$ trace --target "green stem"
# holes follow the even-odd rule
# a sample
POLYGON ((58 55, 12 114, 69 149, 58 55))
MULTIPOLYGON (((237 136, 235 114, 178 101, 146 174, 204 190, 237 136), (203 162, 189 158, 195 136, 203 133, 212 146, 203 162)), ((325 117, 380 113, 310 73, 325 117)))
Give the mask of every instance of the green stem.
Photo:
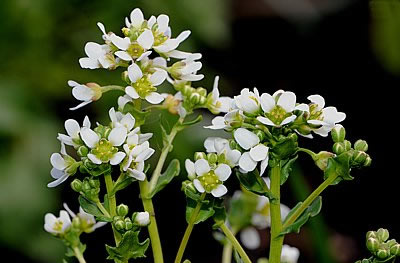
POLYGON ((223 222, 217 222, 217 225, 218 223, 220 228, 224 233, 225 235, 228 239, 235 249, 239 254, 244 263, 251 263, 251 261, 246 253, 234 235, 229 229, 223 222))
POLYGON ((97 206, 103 214, 104 215, 107 217, 111 218, 110 214, 108 212, 101 202, 99 201, 97 201, 96 204, 97 206))
POLYGON ((149 193, 150 193, 154 190, 156 185, 158 181, 158 179, 161 174, 162 169, 167 157, 167 156, 171 149, 172 145, 172 143, 175 137, 179 130, 179 126, 183 123, 184 118, 180 118, 175 124, 171 130, 170 135, 169 133, 167 142, 164 142, 164 145, 162 151, 155 169, 153 172, 150 182, 149 189, 149 193))
MULTIPOLYGON (((104 177, 106 186, 108 202, 109 204, 109 214, 111 218, 115 218, 113 217, 116 216, 116 200, 115 195, 110 195, 111 191, 112 192, 114 184, 113 183, 112 178, 110 173, 108 173, 104 175, 104 177)), ((112 226, 113 232, 116 245, 118 245, 121 240, 121 234, 115 229, 113 225, 112 226)))
POLYGON ((101 89, 103 93, 113 90, 125 91, 125 87, 116 85, 108 85, 106 86, 102 86, 101 89))
MULTIPOLYGON (((222 259, 222 263, 231 263, 232 261, 232 253, 233 247, 231 242, 227 241, 224 246, 223 248, 222 259)), ((234 229, 232 229, 232 233, 235 237, 237 231, 234 229)))
POLYGON ((186 247, 190 236, 197 218, 200 211, 202 205, 202 201, 204 200, 206 193, 205 191, 201 196, 197 203, 197 204, 189 220, 188 225, 186 229, 183 237, 178 251, 174 262, 176 263, 180 263, 181 261, 186 247))
POLYGON ((298 151, 303 152, 309 154, 314 160, 314 156, 317 154, 312 151, 308 149, 299 147, 298 150, 298 151))
POLYGON ((73 249, 75 257, 78 259, 79 263, 86 263, 85 259, 84 259, 83 255, 78 247, 74 247, 73 249))
POLYGON ((270 248, 269 263, 280 263, 281 253, 282 248, 283 244, 284 236, 278 236, 282 229, 282 224, 280 206, 280 185, 281 169, 280 165, 276 165, 278 166, 273 167, 271 173, 271 190, 272 194, 275 198, 273 201, 272 199, 270 204, 271 220, 271 235, 270 248))
POLYGON ((141 197, 144 209, 144 210, 148 212, 150 216, 150 223, 148 226, 149 237, 150 237, 152 249, 153 253, 154 263, 163 263, 163 255, 161 243, 158 230, 153 203, 152 204, 152 199, 148 198, 147 199, 148 194, 149 184, 147 180, 147 179, 143 180, 145 181, 139 182, 140 192, 141 197))
POLYGON ((297 219, 311 204, 325 189, 335 181, 338 176, 336 173, 335 176, 331 176, 326 179, 320 186, 311 193, 296 211, 290 217, 285 220, 285 224, 283 225, 283 229, 284 229, 296 221, 297 219))

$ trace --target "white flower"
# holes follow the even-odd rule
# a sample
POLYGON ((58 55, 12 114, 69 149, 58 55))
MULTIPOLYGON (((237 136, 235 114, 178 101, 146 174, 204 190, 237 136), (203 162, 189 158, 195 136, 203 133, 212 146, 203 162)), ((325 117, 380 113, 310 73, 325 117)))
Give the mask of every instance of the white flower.
POLYGON ((212 125, 206 126, 203 127, 205 128, 215 130, 224 129, 228 127, 225 122, 225 118, 222 116, 217 116, 212 119, 212 125))
POLYGON ((127 95, 134 99, 142 98, 146 99, 149 103, 154 104, 158 104, 164 100, 164 97, 155 91, 158 90, 154 87, 163 83, 167 76, 166 71, 162 70, 157 70, 152 74, 148 76, 147 75, 143 75, 142 71, 138 65, 134 63, 128 67, 128 74, 129 78, 133 85, 126 87, 125 91, 127 95))
MULTIPOLYGON (((181 61, 175 63, 170 67, 169 71, 173 78, 177 80, 190 81, 198 81, 204 78, 204 74, 197 74, 197 71, 201 69, 202 65, 202 63, 198 61, 193 60, 191 56, 181 61)), ((176 82, 174 81, 168 80, 173 84, 174 83, 176 82)))
POLYGON ((154 37, 152 31, 146 28, 139 36, 136 41, 132 41, 129 37, 122 38, 112 33, 109 38, 112 43, 120 50, 116 52, 115 51, 115 55, 121 59, 127 61, 140 61, 144 58, 148 57, 151 53, 150 49, 152 48, 154 41, 154 37))
POLYGON ((216 76, 214 82, 213 89, 210 95, 211 100, 210 103, 211 111, 217 113, 221 112, 226 113, 228 113, 231 109, 233 103, 233 99, 229 97, 223 96, 225 97, 220 97, 220 93, 218 88, 219 76, 216 76))
POLYGON ((45 230, 50 233, 56 235, 60 234, 64 234, 71 224, 71 220, 66 210, 61 210, 58 218, 52 214, 48 212, 45 216, 44 221, 45 219, 44 228, 45 230))
POLYGON ((234 97, 234 99, 236 107, 246 113, 253 114, 257 114, 260 110, 260 100, 259 93, 256 87, 253 91, 252 93, 248 88, 246 88, 242 90, 240 95, 234 97))
POLYGON ((247 227, 240 232, 240 239, 244 246, 249 249, 253 250, 259 248, 261 243, 260 235, 259 234, 257 230, 253 227, 247 227))
POLYGON ((87 157, 94 163, 97 164, 106 163, 110 162, 111 165, 116 165, 120 163, 124 159, 126 155, 124 152, 119 152, 117 147, 122 145, 124 143, 127 136, 127 131, 125 127, 120 126, 112 129, 107 139, 102 138, 95 132, 89 128, 85 127, 81 129, 81 137, 84 142, 91 150, 87 157))
POLYGON ((144 173, 144 162, 151 157, 155 150, 149 147, 149 142, 147 141, 139 145, 139 135, 136 134, 129 137, 127 141, 128 143, 123 146, 127 156, 123 164, 123 170, 128 172, 128 175, 142 182, 146 177, 144 173))
POLYGON ((261 166, 260 175, 264 173, 266 168, 268 164, 269 156, 268 157, 269 148, 263 144, 261 144, 258 136, 252 132, 246 129, 242 128, 238 128, 234 133, 234 137, 236 141, 239 145, 241 147, 245 150, 250 150, 243 153, 239 161, 239 166, 243 171, 248 172, 253 171, 256 167, 258 162, 261 162, 261 166))
MULTIPOLYGON (((197 177, 193 181, 195 188, 201 193, 205 192, 210 193, 215 197, 220 197, 224 195, 227 191, 227 189, 222 183, 228 179, 231 173, 231 168, 226 164, 219 164, 214 168, 212 169, 209 164, 205 159, 200 159, 195 162, 194 166, 197 177)), ((187 172, 193 173, 193 170, 187 172)))
POLYGON ((106 69, 110 68, 116 64, 114 56, 111 54, 111 50, 109 46, 106 44, 101 45, 97 43, 92 42, 88 42, 85 46, 85 52, 87 56, 88 57, 80 58, 79 60, 80 66, 83 68, 93 69, 102 68, 106 68, 106 69))
POLYGON ((150 223, 150 216, 148 212, 146 211, 144 212, 139 212, 137 213, 135 218, 134 221, 136 224, 143 227, 149 225, 150 223))
POLYGON ((102 94, 102 92, 101 88, 98 84, 94 83, 87 83, 86 85, 80 84, 74 81, 70 80, 69 79, 68 84, 68 85, 73 88, 72 90, 72 94, 77 100, 82 101, 80 104, 75 107, 69 109, 71 110, 75 110, 80 108, 88 104, 101 98, 102 94))
POLYGON ((83 231, 87 233, 91 233, 92 232, 98 228, 103 226, 107 224, 107 222, 96 222, 95 218, 94 216, 90 214, 85 212, 82 208, 82 207, 79 208, 79 212, 80 213, 76 214, 70 209, 66 203, 63 204, 64 207, 68 212, 72 218, 78 217, 80 220, 80 226, 83 231))
POLYGON ((204 148, 205 146, 207 152, 210 153, 216 153, 219 155, 224 155, 226 164, 233 168, 237 165, 241 155, 240 151, 231 148, 227 139, 216 137, 208 137, 204 142, 204 148))
POLYGON ((60 153, 53 153, 50 158, 50 161, 53 167, 51 171, 51 175, 55 180, 51 182, 46 186, 49 187, 55 187, 59 185, 65 181, 68 177, 76 173, 76 171, 79 165, 79 162, 75 162, 77 161, 67 154, 65 149, 65 145, 61 142, 61 149, 60 153))
POLYGON ((297 248, 284 244, 282 248, 281 257, 281 263, 297 263, 298 259, 300 255, 300 251, 297 248))
MULTIPOLYGON (((79 135, 81 128, 79 124, 76 120, 72 119, 67 119, 69 120, 66 120, 64 125, 68 135, 62 134, 58 134, 58 135, 57 139, 61 141, 63 143, 74 147, 78 147, 81 145, 80 141, 80 137, 79 135)), ((83 127, 85 127, 90 128, 91 124, 89 119, 86 115, 83 122, 83 127)))
POLYGON ((109 116, 112 123, 111 124, 112 128, 121 127, 125 127, 128 133, 132 130, 135 124, 135 119, 130 113, 124 114, 118 111, 117 113, 114 108, 111 108, 109 111, 109 116))
POLYGON ((204 128, 212 129, 214 130, 223 129, 228 130, 232 129, 232 124, 234 124, 238 125, 242 123, 244 117, 241 111, 241 110, 236 109, 227 113, 223 116, 224 117, 220 116, 215 117, 212 121, 212 125, 208 126, 204 126, 204 128))
POLYGON ((273 96, 267 93, 263 93, 261 96, 261 106, 265 116, 258 116, 257 120, 266 125, 280 127, 289 123, 295 120, 297 116, 292 113, 296 108, 296 95, 292 92, 277 91, 273 96))
POLYGON ((128 28, 132 27, 136 29, 140 29, 141 28, 144 21, 144 16, 142 12, 139 8, 135 8, 130 14, 130 21, 128 17, 125 18, 125 23, 127 28, 128 28))

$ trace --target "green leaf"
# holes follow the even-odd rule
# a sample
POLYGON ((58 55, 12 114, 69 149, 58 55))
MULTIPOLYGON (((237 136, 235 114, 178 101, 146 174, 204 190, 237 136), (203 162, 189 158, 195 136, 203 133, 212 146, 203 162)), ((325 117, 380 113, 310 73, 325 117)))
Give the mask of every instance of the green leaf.
POLYGON ((143 242, 139 242, 138 236, 140 231, 127 231, 122 237, 121 241, 117 247, 113 247, 106 245, 106 249, 109 255, 106 259, 114 260, 118 263, 125 263, 129 261, 129 259, 134 259, 138 258, 145 257, 145 253, 149 245, 150 240, 148 238, 143 242))
POLYGON ((292 166, 297 159, 298 157, 298 155, 296 155, 296 156, 290 159, 283 161, 281 161, 281 168, 282 166, 281 173, 281 177, 280 182, 281 180, 281 185, 283 185, 285 183, 289 176, 292 170, 292 166))
POLYGON ((137 127, 145 123, 146 118, 150 113, 150 111, 144 111, 136 109, 134 105, 131 103, 126 103, 122 111, 124 114, 129 113, 135 118, 135 124, 137 127))
MULTIPOLYGON (((282 236, 292 232, 299 233, 301 228, 309 219, 310 218, 315 216, 318 215, 321 210, 322 206, 322 197, 320 196, 313 201, 313 202, 303 213, 295 222, 284 229, 278 236, 282 236)), ((299 208, 302 203, 301 201, 300 203, 295 206, 290 212, 286 218, 288 218, 299 208)))
MULTIPOLYGON (((199 224, 197 223, 203 222, 212 216, 213 216, 215 212, 214 207, 213 200, 205 202, 202 202, 201 208, 197 217, 194 223, 195 224, 199 224)), ((189 224, 189 222, 193 213, 198 202, 190 198, 185 198, 187 199, 186 212, 186 220, 189 224)))
POLYGON ((100 209, 99 209, 95 203, 87 199, 81 195, 80 197, 79 195, 79 201, 80 205, 85 212, 97 217, 102 217, 104 216, 100 209))
POLYGON ((225 200, 221 199, 214 199, 214 201, 213 208, 215 212, 213 218, 217 221, 225 222, 226 220, 227 215, 226 214, 226 210, 223 201, 225 200))
POLYGON ((237 169, 236 174, 236 175, 240 183, 249 191, 259 195, 264 195, 272 198, 271 194, 265 182, 259 174, 258 170, 256 168, 255 170, 246 174, 242 174, 237 169))
POLYGON ((108 194, 112 196, 116 194, 116 192, 117 192, 127 187, 133 182, 135 181, 135 179, 131 177, 127 176, 128 177, 124 179, 118 182, 119 181, 117 181, 112 190, 112 191, 108 194))
POLYGON ((352 156, 350 152, 345 152, 336 157, 328 159, 327 167, 324 172, 324 179, 326 180, 328 177, 333 176, 338 176, 338 177, 332 184, 332 185, 336 185, 337 184, 342 180, 351 180, 355 179, 350 175, 350 164, 351 156, 352 156))
POLYGON ((168 166, 168 167, 164 173, 159 177, 156 185, 152 192, 150 193, 149 198, 151 198, 160 191, 167 185, 171 182, 173 178, 179 175, 180 171, 180 164, 179 160, 175 159, 173 160, 172 160, 168 166))

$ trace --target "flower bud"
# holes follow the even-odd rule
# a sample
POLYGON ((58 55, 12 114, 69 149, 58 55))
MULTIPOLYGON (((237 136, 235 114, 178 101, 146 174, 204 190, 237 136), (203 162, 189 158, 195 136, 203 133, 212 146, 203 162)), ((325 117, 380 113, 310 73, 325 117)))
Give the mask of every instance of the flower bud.
POLYGON ((131 229, 132 229, 133 225, 133 224, 130 218, 126 217, 128 218, 125 218, 125 230, 127 230, 127 231, 131 229))
POLYGON ((101 98, 102 94, 101 86, 96 83, 87 83, 86 86, 90 88, 93 92, 94 96, 93 94, 92 101, 96 101, 101 98))
POLYGON ((184 191, 189 191, 193 193, 197 193, 197 191, 192 181, 189 181, 187 180, 182 182, 182 186, 181 190, 184 191))
POLYGON ((200 159, 206 159, 207 157, 207 155, 203 152, 195 152, 194 156, 194 160, 196 161, 200 159))
POLYGON ((386 259, 389 255, 388 251, 384 249, 380 249, 376 252, 376 256, 380 259, 386 259))
POLYGON ((366 259, 364 259, 360 262, 363 263, 370 263, 370 260, 366 259))
POLYGON ((333 157, 336 155, 330 152, 324 151, 322 151, 317 154, 313 156, 313 159, 316 165, 323 171, 325 171, 326 167, 327 167, 329 158, 333 157))
POLYGON ((199 102, 200 105, 204 105, 205 104, 207 99, 205 98, 207 97, 201 96, 199 102))
POLYGON ((252 132, 255 133, 262 143, 263 140, 264 142, 264 140, 266 136, 264 132, 260 130, 257 130, 252 132))
POLYGON ((396 244, 390 247, 390 252, 392 256, 400 256, 400 244, 397 244, 396 242, 396 244))
POLYGON ((123 71, 125 72, 122 72, 121 76, 122 80, 129 84, 131 83, 130 79, 129 78, 128 72, 127 71, 123 71))
POLYGON ((133 214, 132 219, 134 222, 136 224, 142 227, 146 226, 150 224, 150 219, 149 214, 146 210, 146 212, 137 212, 133 214))
POLYGON ((355 151, 353 154, 353 161, 357 164, 362 165, 366 161, 367 155, 365 152, 361 151, 355 151))
POLYGON ((88 180, 84 180, 82 184, 82 189, 85 193, 86 192, 91 190, 91 187, 88 180))
POLYGON ((374 231, 368 231, 366 235, 366 237, 367 239, 373 237, 371 238, 376 238, 376 232, 374 231))
POLYGON ((77 154, 81 157, 86 157, 89 151, 87 147, 85 146, 80 146, 77 151, 77 154))
POLYGON ((124 204, 119 204, 121 205, 117 206, 117 215, 122 216, 120 217, 125 217, 128 213, 129 212, 129 208, 128 206, 124 204))
POLYGON ((372 237, 371 237, 367 239, 366 244, 367 247, 369 251, 373 253, 377 251, 379 247, 379 243, 378 240, 372 237))
POLYGON ((340 142, 336 142, 333 146, 332 148, 333 152, 339 155, 343 153, 345 150, 345 148, 344 143, 340 142))
POLYGON ((346 133, 345 129, 342 125, 338 124, 331 130, 331 134, 333 141, 337 143, 344 142, 345 137, 346 133))
POLYGON ((81 181, 78 179, 74 179, 71 183, 71 187, 74 191, 79 193, 80 192, 82 191, 82 181, 81 181))
POLYGON ((369 167, 370 166, 372 162, 372 159, 368 154, 365 161, 364 160, 364 165, 365 167, 369 167))
POLYGON ((202 96, 202 97, 206 97, 207 95, 207 90, 204 88, 200 87, 196 89, 196 92, 202 96))
POLYGON ((366 141, 364 140, 357 140, 354 145, 354 149, 360 151, 366 152, 368 149, 368 145, 366 141))
POLYGON ((72 227, 76 229, 79 229, 81 226, 80 218, 78 217, 74 217, 72 220, 72 227))
POLYGON ((344 140, 344 145, 345 151, 347 151, 351 150, 351 146, 352 146, 351 142, 347 140, 344 140))
POLYGON ((191 103, 196 105, 197 104, 200 102, 200 98, 201 98, 200 94, 196 93, 192 93, 189 98, 189 99, 191 103))
POLYGON ((123 27, 122 30, 121 30, 124 35, 124 36, 129 37, 130 29, 126 27, 123 27))
POLYGON ((229 140, 229 145, 231 149, 237 149, 238 145, 235 140, 229 140))
POLYGON ((89 185, 93 188, 99 188, 100 186, 100 181, 97 179, 89 179, 89 185))
POLYGON ((386 242, 384 241, 388 240, 389 236, 389 231, 386 229, 381 228, 379 230, 378 228, 377 234, 377 238, 382 242, 386 242))
POLYGON ((210 165, 211 164, 215 164, 218 160, 218 155, 215 153, 208 153, 207 155, 207 159, 210 165))
POLYGON ((123 230, 125 227, 125 222, 122 220, 120 219, 115 222, 114 223, 115 228, 119 231, 123 230))

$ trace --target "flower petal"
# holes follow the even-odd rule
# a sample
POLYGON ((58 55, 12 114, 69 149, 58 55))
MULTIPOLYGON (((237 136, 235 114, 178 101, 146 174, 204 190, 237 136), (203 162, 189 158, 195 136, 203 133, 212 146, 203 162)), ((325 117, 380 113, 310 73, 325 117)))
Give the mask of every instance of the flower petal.
POLYGON ((296 95, 292 92, 283 92, 280 96, 277 102, 277 105, 281 106, 286 112, 291 112, 295 109, 296 99, 296 95))
POLYGON ((252 171, 256 168, 257 164, 251 157, 249 152, 244 152, 239 160, 239 167, 245 171, 248 172, 252 171))
POLYGON ((280 125, 282 126, 292 122, 293 121, 298 117, 296 115, 292 115, 288 117, 283 120, 280 125))
POLYGON ((167 30, 169 21, 169 17, 167 15, 163 14, 162 14, 157 17, 158 31, 162 33, 163 33, 167 30))
POLYGON ((123 152, 118 152, 113 155, 113 156, 110 160, 110 164, 113 165, 117 165, 125 158, 126 154, 123 152))
POLYGON ((79 63, 81 67, 81 68, 86 69, 96 69, 101 67, 101 66, 97 58, 94 58, 84 57, 79 59, 79 63))
POLYGON ((197 175, 200 176, 201 176, 209 172, 210 171, 210 167, 208 161, 204 159, 200 159, 195 162, 195 170, 197 175))
POLYGON ((111 34, 109 38, 112 43, 118 48, 121 50, 127 50, 129 47, 131 43, 130 39, 127 37, 122 38, 114 34, 111 34))
POLYGON ((128 176, 132 177, 140 181, 144 181, 146 177, 146 175, 142 172, 135 169, 129 168, 128 169, 128 176))
POLYGON ((229 177, 231 174, 231 168, 226 164, 219 164, 215 171, 214 171, 218 178, 222 181, 226 181, 229 177))
POLYGON ((128 67, 128 76, 132 83, 134 83, 139 79, 143 77, 143 75, 142 71, 138 65, 134 63, 128 67))
POLYGON ((93 162, 95 164, 100 164, 103 162, 93 154, 89 153, 87 156, 89 160, 93 162))
POLYGON ((252 132, 246 129, 242 128, 238 128, 234 133, 234 137, 236 141, 243 149, 247 150, 256 145, 260 142, 260 140, 258 136, 252 132))
POLYGON ((125 127, 117 127, 112 129, 108 137, 108 141, 114 146, 121 146, 125 141, 127 135, 127 131, 125 127))
POLYGON ((129 113, 127 113, 121 120, 120 122, 123 126, 127 128, 127 131, 129 131, 134 127, 135 123, 135 118, 129 113))
POLYGON ((325 104, 325 101, 323 97, 319 95, 311 95, 306 98, 311 101, 313 103, 318 105, 318 109, 320 110, 324 108, 325 104))
POLYGON ((261 161, 260 170, 260 175, 261 177, 264 173, 268 165, 269 160, 269 156, 267 154, 267 157, 263 160, 261 161))
POLYGON ((132 61, 132 57, 125 51, 119 51, 115 52, 115 55, 123 60, 128 61, 132 61))
POLYGON ((266 146, 262 144, 258 144, 258 145, 252 148, 249 153, 250 153, 251 158, 255 161, 261 161, 268 157, 268 152, 269 148, 266 146))
POLYGON ((211 193, 213 196, 218 198, 226 194, 228 190, 227 189, 224 185, 221 184, 216 187, 218 188, 213 189, 211 192, 211 193))
POLYGON ((204 142, 204 146, 207 152, 209 153, 213 153, 217 152, 215 148, 215 140, 218 138, 216 137, 208 137, 204 142))
POLYGON ((263 93, 260 98, 261 106, 264 112, 270 112, 276 105, 274 98, 269 94, 267 93, 263 93))
POLYGON ((226 155, 226 159, 231 167, 236 166, 238 162, 239 161, 241 156, 241 152, 235 149, 236 150, 227 151, 226 155))
POLYGON ((295 107, 295 110, 299 110, 305 112, 309 112, 309 105, 303 103, 298 105, 295 107))
MULTIPOLYGON (((126 94, 133 98, 134 99, 138 99, 140 97, 136 90, 131 86, 127 86, 125 89, 126 94)), ((131 100, 129 100, 125 98, 124 102, 125 104, 130 101, 131 100)))
POLYGON ((151 83, 155 86, 157 86, 163 83, 167 77, 167 72, 164 70, 156 70, 150 77, 149 79, 151 83))
POLYGON ((244 246, 249 249, 253 250, 259 248, 261 243, 260 236, 257 230, 253 227, 247 227, 240 232, 240 239, 244 246))
POLYGON ((64 170, 67 166, 67 164, 64 159, 61 155, 62 154, 57 153, 53 153, 51 156, 50 161, 53 167, 59 170, 64 170))
POLYGON ((205 192, 205 190, 201 183, 198 179, 194 179, 193 182, 194 185, 198 192, 199 191, 201 193, 205 192))
POLYGON ((184 41, 190 36, 191 32, 190 30, 186 30, 182 32, 175 38, 178 40, 179 44, 180 43, 184 41))
POLYGON ((77 85, 79 86, 75 86, 72 90, 72 94, 77 100, 84 101, 92 100, 94 94, 93 90, 88 87, 85 85, 77 85))
POLYGON ((85 127, 83 127, 80 132, 82 139, 87 146, 91 148, 94 148, 99 141, 100 139, 99 135, 95 132, 89 128, 85 127))
POLYGON ((65 125, 64 125, 68 135, 73 138, 77 138, 80 131, 80 126, 78 122, 76 120, 72 119, 69 119, 65 121, 65 125))
POLYGON ((137 28, 141 26, 144 20, 144 17, 142 12, 139 8, 135 8, 131 13, 130 15, 131 23, 132 26, 137 28))
POLYGON ((158 93, 156 92, 151 92, 150 94, 145 97, 146 101, 147 101, 152 104, 157 104, 161 103, 164 99, 164 97, 158 93))
POLYGON ((266 117, 259 116, 258 115, 257 120, 266 125, 271 126, 278 126, 268 118, 266 117))
POLYGON ((54 181, 50 182, 47 186, 47 187, 52 188, 57 186, 64 182, 67 178, 68 180, 69 175, 67 173, 63 173, 63 175, 54 181))
POLYGON ((85 44, 85 52, 89 58, 96 59, 97 59, 104 54, 104 52, 101 45, 97 43, 93 42, 89 42, 85 44))
POLYGON ((185 162, 185 167, 187 172, 189 176, 192 175, 196 174, 195 173, 195 166, 193 162, 189 159, 186 159, 185 162))
POLYGON ((146 29, 138 38, 137 40, 140 46, 141 46, 145 49, 150 49, 152 46, 154 42, 154 38, 153 34, 151 30, 146 29))
POLYGON ((89 101, 85 101, 81 103, 74 107, 69 108, 69 110, 73 110, 71 111, 76 110, 80 108, 83 107, 88 104, 92 102, 90 99, 89 101))

